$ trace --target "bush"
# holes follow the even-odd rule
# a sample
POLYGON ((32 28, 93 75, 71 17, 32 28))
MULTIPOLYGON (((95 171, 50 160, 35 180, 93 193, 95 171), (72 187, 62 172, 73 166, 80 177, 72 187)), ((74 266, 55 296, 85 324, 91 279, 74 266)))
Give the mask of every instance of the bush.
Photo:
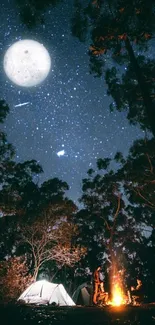
POLYGON ((8 302, 15 301, 25 289, 32 281, 32 277, 29 273, 28 267, 25 258, 21 257, 14 257, 12 258, 7 259, 9 260, 1 261, 0 264, 0 302, 8 302))

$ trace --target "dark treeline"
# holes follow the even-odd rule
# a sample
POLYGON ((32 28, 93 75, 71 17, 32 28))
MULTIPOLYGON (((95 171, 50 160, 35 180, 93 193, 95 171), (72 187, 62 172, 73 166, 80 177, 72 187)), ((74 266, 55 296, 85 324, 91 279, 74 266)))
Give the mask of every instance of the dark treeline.
MULTIPOLYGON (((83 180, 81 201, 83 208, 79 210, 72 201, 67 198, 68 184, 58 178, 53 178, 39 185, 35 182, 35 176, 43 172, 42 167, 34 160, 18 163, 14 161, 15 151, 12 145, 7 142, 7 136, 1 131, 0 148, 0 207, 1 211, 0 230, 0 298, 11 299, 16 298, 27 285, 39 276, 44 276, 53 282, 62 282, 71 294, 78 284, 91 280, 91 273, 99 262, 103 265, 107 279, 112 267, 125 268, 127 280, 131 285, 139 276, 145 284, 146 293, 150 300, 154 299, 155 285, 155 267, 154 263, 155 249, 154 217, 155 213, 155 142, 154 137, 155 133, 154 94, 155 81, 154 76, 154 60, 146 58, 154 35, 155 23, 154 1, 144 0, 107 0, 85 1, 75 0, 73 16, 71 22, 73 35, 88 43, 88 53, 90 57, 90 71, 98 76, 104 75, 107 85, 107 93, 114 99, 110 109, 119 111, 126 110, 129 122, 140 126, 145 131, 145 138, 135 142, 131 148, 127 157, 123 157, 122 153, 117 152, 113 160, 101 157, 97 162, 96 170, 88 169, 87 178, 83 180), (113 64, 112 68, 106 65, 109 58, 113 64), (153 138, 146 136, 147 132, 153 134, 153 138)), ((23 2, 16 0, 22 21, 31 29, 36 23, 42 23, 44 18, 44 12, 49 5, 55 5, 62 2, 49 0, 43 1, 27 0, 26 11, 23 2)), ((3 124, 9 109, 5 102, 1 100, 0 115, 0 120, 3 124)))

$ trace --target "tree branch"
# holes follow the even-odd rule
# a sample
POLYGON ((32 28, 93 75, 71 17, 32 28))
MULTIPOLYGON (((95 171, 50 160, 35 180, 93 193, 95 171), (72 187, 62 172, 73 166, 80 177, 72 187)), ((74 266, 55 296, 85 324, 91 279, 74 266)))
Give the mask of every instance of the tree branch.
POLYGON ((147 152, 146 155, 150 166, 150 170, 151 174, 155 174, 153 172, 153 166, 151 162, 150 156, 149 156, 147 152))

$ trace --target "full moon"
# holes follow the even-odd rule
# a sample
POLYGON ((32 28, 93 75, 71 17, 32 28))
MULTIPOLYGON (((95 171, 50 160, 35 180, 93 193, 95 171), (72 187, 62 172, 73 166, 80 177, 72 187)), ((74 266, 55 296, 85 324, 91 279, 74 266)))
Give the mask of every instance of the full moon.
POLYGON ((35 86, 39 84, 45 80, 49 73, 51 66, 51 59, 49 54, 45 47, 40 43, 36 41, 27 39, 28 40, 21 40, 16 42, 12 45, 9 48, 6 52, 4 56, 3 67, 4 65, 4 70, 8 78, 14 83, 20 86, 25 87, 30 87, 35 86))

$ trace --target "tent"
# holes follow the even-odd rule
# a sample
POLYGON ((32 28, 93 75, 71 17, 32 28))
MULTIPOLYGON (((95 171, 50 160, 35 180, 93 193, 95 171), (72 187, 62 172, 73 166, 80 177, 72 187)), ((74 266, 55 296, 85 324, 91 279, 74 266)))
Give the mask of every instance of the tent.
POLYGON ((80 285, 73 294, 72 299, 73 297, 73 299, 77 305, 87 305, 87 306, 92 304, 93 287, 91 284, 84 283, 80 285))
POLYGON ((75 304, 74 302, 68 294, 62 284, 57 284, 51 283, 45 280, 39 280, 41 281, 37 281, 32 284, 22 293, 18 299, 18 301, 24 301, 22 302, 33 304, 31 303, 38 304, 51 304, 61 306, 74 306, 75 304))

